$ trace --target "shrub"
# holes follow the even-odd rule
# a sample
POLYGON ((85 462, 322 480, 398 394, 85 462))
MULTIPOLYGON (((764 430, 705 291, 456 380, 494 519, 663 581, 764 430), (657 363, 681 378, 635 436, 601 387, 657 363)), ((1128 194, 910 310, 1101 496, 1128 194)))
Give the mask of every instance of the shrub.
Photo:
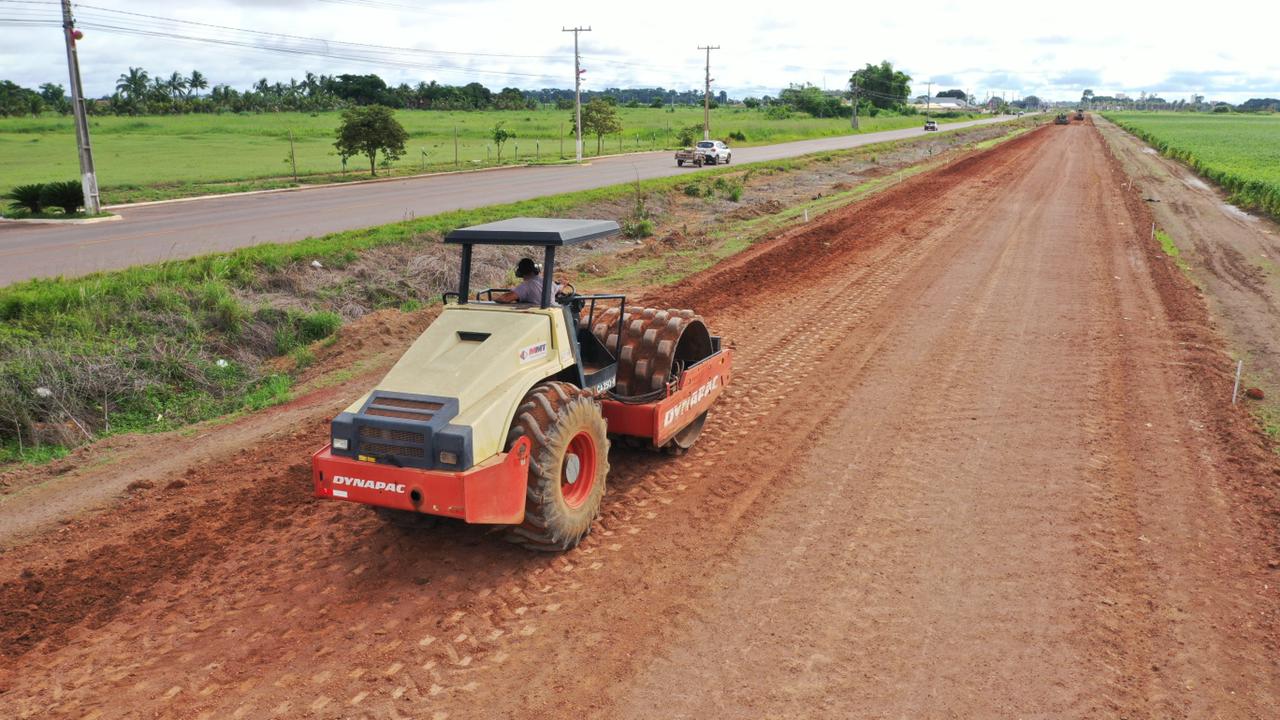
POLYGON ((11 201, 11 209, 24 209, 34 214, 41 212, 42 207, 41 198, 44 184, 36 183, 16 187, 5 194, 4 198, 11 201))
POLYGON ((691 183, 684 186, 683 189, 684 194, 691 197, 700 197, 703 193, 699 185, 695 183, 691 183))
POLYGON ((40 203, 45 208, 55 207, 60 208, 69 215, 74 213, 83 206, 85 202, 82 185, 79 181, 72 180, 68 181, 58 181, 45 184, 41 190, 40 203))
POLYGON ((743 132, 739 131, 736 131, 729 133, 728 138, 741 142, 745 142, 747 138, 743 132))
POLYGON ((328 311, 321 311, 303 317, 300 326, 300 336, 307 343, 322 339, 331 335, 342 325, 342 317, 336 313, 328 311))
POLYGON ((640 218, 628 217, 622 219, 621 226, 624 235, 629 238, 636 239, 652 236, 655 228, 653 221, 647 218, 640 218))
POLYGON ((681 129, 678 132, 677 141, 680 146, 689 146, 694 144, 697 139, 701 137, 703 129, 702 125, 691 125, 681 129))

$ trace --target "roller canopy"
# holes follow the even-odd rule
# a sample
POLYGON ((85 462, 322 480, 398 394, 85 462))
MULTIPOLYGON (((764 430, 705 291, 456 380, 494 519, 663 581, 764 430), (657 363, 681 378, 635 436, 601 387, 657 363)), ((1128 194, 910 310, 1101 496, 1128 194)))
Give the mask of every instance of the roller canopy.
POLYGON ((554 247, 572 245, 617 234, 621 231, 617 222, 605 220, 538 218, 513 218, 459 229, 450 232, 444 239, 445 243, 468 244, 538 246, 554 247))

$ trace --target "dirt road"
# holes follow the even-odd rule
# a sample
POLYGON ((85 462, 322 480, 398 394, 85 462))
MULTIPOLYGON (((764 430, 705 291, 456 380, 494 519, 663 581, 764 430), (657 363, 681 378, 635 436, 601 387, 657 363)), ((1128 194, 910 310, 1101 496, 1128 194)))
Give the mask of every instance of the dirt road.
POLYGON ((22 717, 324 717, 523 718, 990 717, 1270 718, 1278 716, 1276 491, 1280 466, 1241 413, 1226 406, 1230 366, 1191 284, 1149 242, 1149 209, 1125 183, 1092 125, 1042 129, 889 190, 765 243, 658 296, 703 310, 738 349, 739 375, 695 452, 675 460, 615 450, 605 513, 581 549, 559 557, 532 556, 466 526, 403 535, 361 509, 307 498, 306 454, 326 438, 326 415, 312 412, 290 433, 215 454, 181 476, 161 475, 114 513, 78 521, 0 556, 0 652, 5 653, 0 715, 22 717))
MULTIPOLYGON (((121 221, 74 226, 0 224, 0 286, 29 278, 78 275, 270 243, 289 242, 340 231, 367 227, 461 209, 467 209, 698 171, 676 167, 671 152, 651 152, 593 159, 584 165, 514 167, 483 172, 434 175, 368 184, 347 184, 276 192, 222 196, 170 203, 113 207, 121 221)), ((856 147, 924 135, 921 127, 734 149, 733 162, 740 164, 856 147)), ((1010 120, 1008 116, 940 125, 943 132, 1010 120)))

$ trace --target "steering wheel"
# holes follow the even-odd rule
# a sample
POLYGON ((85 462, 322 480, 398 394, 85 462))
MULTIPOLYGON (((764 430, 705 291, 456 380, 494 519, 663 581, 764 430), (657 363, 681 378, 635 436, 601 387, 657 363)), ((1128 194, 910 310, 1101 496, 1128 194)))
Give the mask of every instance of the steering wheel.
POLYGON ((555 298, 557 302, 563 304, 564 301, 569 299, 576 295, 576 287, 570 283, 564 283, 556 293, 555 298))

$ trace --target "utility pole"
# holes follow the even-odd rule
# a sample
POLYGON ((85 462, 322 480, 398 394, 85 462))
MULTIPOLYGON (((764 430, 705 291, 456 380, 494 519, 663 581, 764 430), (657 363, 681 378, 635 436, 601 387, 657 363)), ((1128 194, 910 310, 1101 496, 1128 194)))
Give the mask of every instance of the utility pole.
POLYGON ((574 32, 575 76, 575 122, 576 138, 575 142, 576 154, 576 161, 581 164, 583 154, 582 131, 581 102, 580 84, 583 71, 580 66, 579 41, 579 32, 591 32, 591 27, 577 27, 573 28, 562 28, 563 32, 574 32))
POLYGON ((709 125, 710 84, 712 80, 709 70, 710 51, 720 49, 720 46, 698 46, 698 50, 706 50, 705 82, 704 97, 704 140, 710 140, 709 125))
POLYGON ((857 70, 851 71, 851 78, 850 82, 851 86, 851 129, 857 131, 859 127, 857 112, 858 106, 858 98, 859 92, 858 79, 856 74, 857 70))
POLYGON ((92 154, 76 47, 75 43, 81 33, 74 28, 70 0, 62 0, 61 5, 69 71, 73 110, 76 126, 77 143, 86 213, 91 215, 99 213, 101 208, 98 187, 92 154))
POLYGON ((932 80, 927 83, 926 108, 926 116, 930 115, 931 103, 931 92, 932 80))

